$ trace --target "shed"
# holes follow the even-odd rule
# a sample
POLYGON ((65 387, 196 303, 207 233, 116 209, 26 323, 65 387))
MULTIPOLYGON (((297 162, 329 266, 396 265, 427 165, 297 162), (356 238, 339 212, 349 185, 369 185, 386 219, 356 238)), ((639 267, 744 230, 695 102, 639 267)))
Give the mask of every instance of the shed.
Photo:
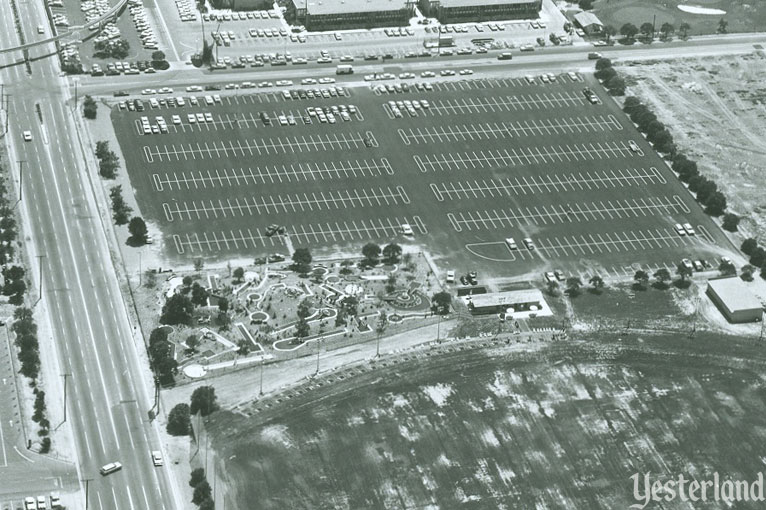
POLYGON ((586 34, 598 34, 602 32, 603 28, 603 24, 596 15, 590 12, 583 11, 574 15, 575 22, 584 30, 586 34))
POLYGON ((763 304, 739 277, 727 277, 709 280, 706 293, 730 323, 738 323, 755 322, 761 319, 763 311, 763 304))

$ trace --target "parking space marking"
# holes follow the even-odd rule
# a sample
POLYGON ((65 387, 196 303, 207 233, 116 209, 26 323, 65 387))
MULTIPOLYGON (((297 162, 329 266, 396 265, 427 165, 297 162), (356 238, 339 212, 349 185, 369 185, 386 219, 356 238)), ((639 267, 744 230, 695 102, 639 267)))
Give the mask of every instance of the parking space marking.
POLYGON ((415 155, 413 158, 421 172, 484 168, 492 168, 500 166, 510 166, 562 162, 582 161, 587 160, 635 157, 640 156, 632 150, 622 141, 599 143, 597 148, 592 143, 557 146, 511 149, 480 151, 481 155, 474 152, 452 153, 446 153, 430 155, 415 155))
POLYGON ((581 235, 571 235, 541 239, 533 239, 535 246, 535 250, 520 249, 512 252, 514 256, 513 261, 517 258, 522 261, 535 257, 537 253, 553 258, 617 253, 642 250, 663 250, 669 248, 676 248, 693 245, 699 243, 693 236, 679 236, 673 231, 669 229, 656 229, 654 230, 644 230, 593 234, 581 235))
POLYGON ((561 108, 586 105, 586 101, 583 95, 575 92, 565 92, 554 95, 546 93, 542 94, 509 96, 471 99, 470 104, 464 100, 453 99, 437 100, 432 101, 429 109, 420 111, 425 115, 459 115, 475 113, 521 111, 536 109, 555 108, 561 108))
POLYGON ((654 166, 647 170, 632 168, 621 170, 582 172, 559 175, 545 175, 495 179, 433 183, 429 185, 432 192, 438 201, 461 199, 490 198, 497 196, 515 196, 540 193, 554 193, 574 191, 595 190, 631 186, 643 186, 655 184, 667 184, 666 180, 654 166))
POLYGON ((272 138, 254 139, 244 142, 238 141, 238 147, 234 147, 232 140, 218 141, 212 142, 212 149, 205 141, 205 150, 201 149, 197 143, 197 149, 190 144, 154 146, 154 150, 144 145, 144 153, 147 163, 162 162, 196 159, 212 158, 212 151, 215 151, 215 157, 219 158, 223 157, 231 158, 257 155, 284 154, 292 154, 296 152, 313 151, 347 150, 364 147, 367 140, 374 147, 378 147, 378 142, 370 131, 363 133, 337 133, 302 136, 288 136, 272 138))
POLYGON ((408 145, 412 143, 448 143, 458 141, 515 138, 526 136, 604 131, 623 130, 622 126, 613 115, 603 116, 597 117, 579 117, 564 119, 535 120, 519 122, 492 123, 432 126, 405 130, 400 128, 398 132, 401 139, 408 145))
POLYGON ((177 172, 152 175, 155 191, 164 191, 198 189, 221 187, 238 187, 244 185, 260 184, 291 183, 305 181, 376 177, 384 175, 394 175, 394 170, 386 158, 353 160, 333 162, 292 163, 288 165, 277 165, 246 167, 189 172, 177 172))
POLYGON ((370 239, 393 238, 400 234, 402 224, 408 224, 419 234, 424 235, 429 232, 419 216, 410 217, 378 217, 374 219, 360 220, 346 221, 305 224, 288 227, 288 235, 268 237, 250 228, 215 232, 208 232, 179 235, 173 235, 174 244, 178 254, 237 249, 260 248, 268 246, 285 245, 284 237, 289 237, 294 244, 321 244, 370 239))
POLYGON ((513 208, 447 213, 447 218, 455 231, 506 228, 527 225, 550 225, 554 224, 630 218, 683 213, 688 214, 689 210, 680 197, 676 195, 670 197, 652 197, 637 199, 614 200, 568 204, 558 204, 551 206, 542 205, 530 207, 513 208))
POLYGON ((166 202, 162 204, 167 221, 211 219, 285 213, 311 213, 316 211, 388 206, 395 206, 410 203, 410 198, 400 185, 393 188, 347 189, 335 191, 304 192, 287 195, 265 195, 257 197, 234 197, 225 199, 198 201, 175 201, 171 204, 166 202))

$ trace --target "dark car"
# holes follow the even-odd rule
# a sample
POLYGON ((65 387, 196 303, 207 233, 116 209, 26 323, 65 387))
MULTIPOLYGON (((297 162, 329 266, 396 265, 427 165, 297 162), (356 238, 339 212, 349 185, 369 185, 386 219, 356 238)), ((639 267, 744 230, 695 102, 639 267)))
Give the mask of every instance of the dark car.
POLYGON ((469 284, 469 282, 466 276, 461 274, 460 279, 461 284, 465 286, 469 284))
POLYGON ((216 91, 221 90, 221 86, 220 85, 216 85, 212 84, 210 85, 206 85, 205 88, 206 91, 216 91))
POLYGON ((366 137, 364 140, 364 143, 366 147, 371 147, 373 146, 372 142, 370 138, 366 137))
POLYGON ((278 254, 271 254, 267 257, 268 262, 281 262, 285 260, 285 256, 278 254))
POLYGON ((478 282, 477 277, 477 272, 475 271, 470 271, 468 275, 468 279, 472 286, 473 285, 477 285, 478 282))
POLYGON ((129 93, 126 91, 121 91, 123 90, 114 92, 114 97, 122 97, 129 96, 129 93))
POLYGON ((265 236, 270 237, 277 233, 280 227, 279 226, 275 224, 270 224, 266 229, 265 236))

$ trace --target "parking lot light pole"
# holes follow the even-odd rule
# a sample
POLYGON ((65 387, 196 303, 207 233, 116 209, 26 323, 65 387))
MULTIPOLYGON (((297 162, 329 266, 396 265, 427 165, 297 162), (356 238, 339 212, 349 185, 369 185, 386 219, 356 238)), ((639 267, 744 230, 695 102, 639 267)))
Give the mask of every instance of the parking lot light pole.
POLYGON ((80 481, 85 483, 85 510, 88 510, 89 506, 89 500, 88 496, 89 492, 89 482, 93 480, 91 479, 80 479, 82 480, 80 481))

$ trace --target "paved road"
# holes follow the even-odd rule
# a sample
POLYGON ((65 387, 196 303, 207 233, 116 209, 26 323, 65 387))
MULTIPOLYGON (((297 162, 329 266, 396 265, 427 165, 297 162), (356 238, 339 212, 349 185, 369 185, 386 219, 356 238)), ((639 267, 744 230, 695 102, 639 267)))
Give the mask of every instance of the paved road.
MULTIPOLYGON (((300 78, 331 76, 337 78, 339 82, 359 81, 366 74, 384 70, 394 72, 408 71, 417 72, 428 70, 437 72, 446 68, 458 69, 469 67, 479 74, 494 75, 523 72, 593 69, 593 61, 587 60, 587 53, 595 49, 591 46, 557 47, 529 53, 514 52, 514 60, 498 62, 495 55, 475 55, 413 59, 401 59, 373 62, 356 60, 353 64, 355 75, 335 76, 336 64, 326 65, 309 64, 300 66, 251 68, 246 69, 211 72, 180 64, 171 70, 151 75, 136 75, 105 77, 92 77, 88 75, 82 77, 80 91, 94 95, 110 95, 117 90, 125 90, 134 93, 145 88, 176 87, 194 84, 202 84, 290 79, 299 84, 300 78)), ((674 58, 688 58, 753 53, 755 44, 766 45, 766 35, 738 35, 700 38, 688 42, 658 43, 650 45, 630 46, 617 45, 598 49, 604 56, 617 61, 641 61, 674 58)))
MULTIPOLYGON (((146 415, 153 403, 137 358, 137 348, 144 348, 132 338, 133 329, 127 319, 101 221, 95 207, 70 109, 65 103, 69 95, 67 84, 59 75, 57 61, 49 58, 32 62, 30 76, 24 65, 8 65, 14 60, 5 55, 0 62, 0 79, 10 95, 10 160, 24 160, 22 213, 26 236, 30 236, 36 253, 43 255, 44 299, 48 309, 62 371, 70 373, 68 417, 73 428, 81 478, 90 480, 89 508, 107 510, 184 508, 174 497, 167 470, 152 467, 149 451, 159 446, 158 434, 146 415), (123 463, 123 471, 107 477, 99 477, 99 466, 116 459, 123 463), (33 142, 23 142, 22 130, 32 131, 33 142)), ((7 47, 19 43, 9 2, 0 2, 0 46, 7 47)), ((18 2, 20 13, 28 30, 45 23, 41 5, 36 2, 18 2)), ((20 481, 12 480, 10 484, 0 483, 1 491, 23 489, 20 481)))

